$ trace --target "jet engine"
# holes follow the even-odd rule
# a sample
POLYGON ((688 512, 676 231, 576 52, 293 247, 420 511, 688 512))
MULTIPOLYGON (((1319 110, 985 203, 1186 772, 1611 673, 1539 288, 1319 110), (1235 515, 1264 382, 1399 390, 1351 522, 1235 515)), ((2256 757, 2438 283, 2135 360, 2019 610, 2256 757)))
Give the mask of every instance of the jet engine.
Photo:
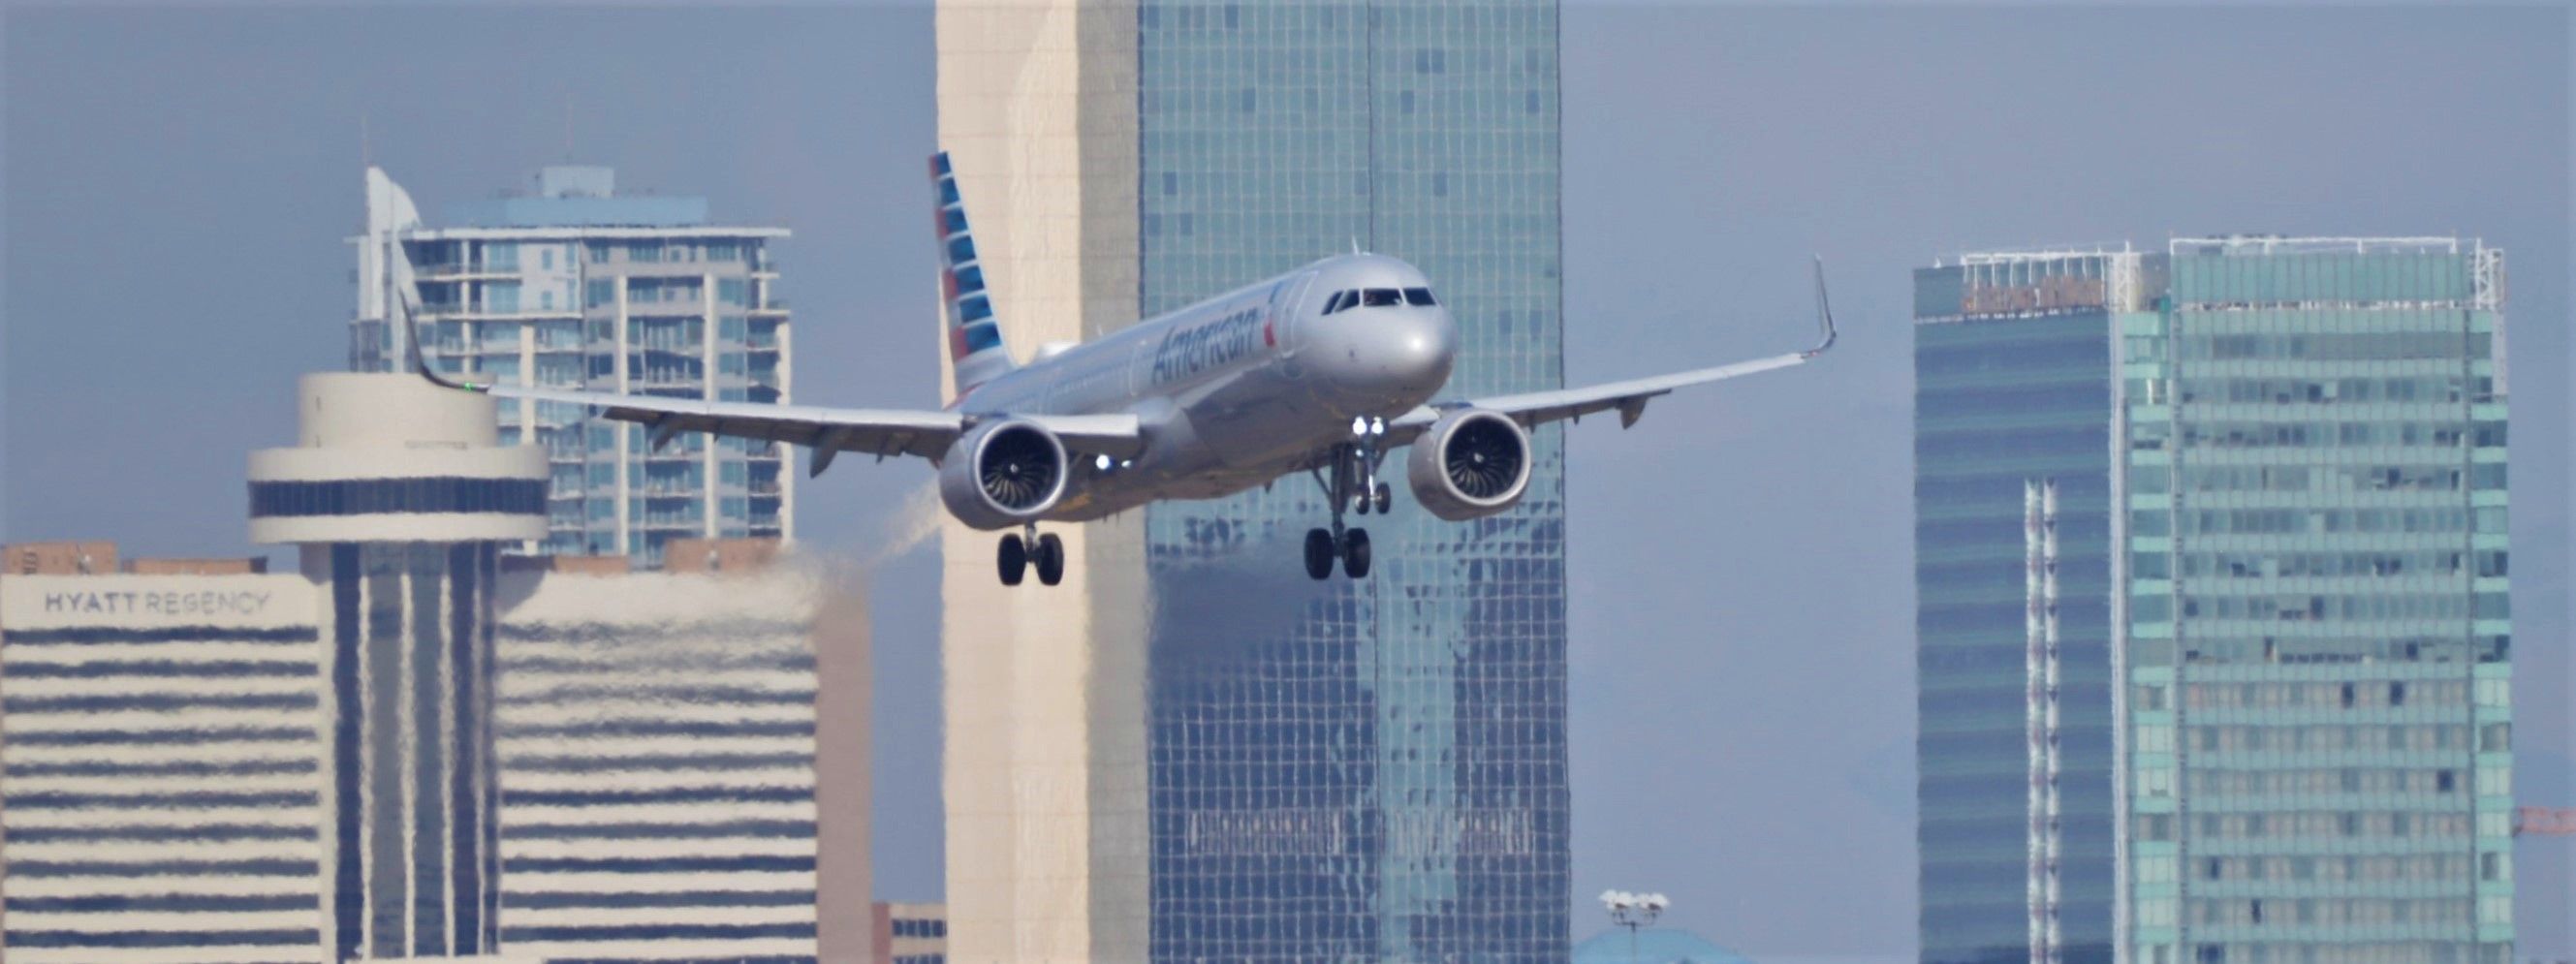
POLYGON ((1527 431, 1512 418, 1491 410, 1463 409, 1446 413, 1413 442, 1408 460, 1408 477, 1417 501, 1435 516, 1448 521, 1460 521, 1499 513, 1515 504, 1524 493, 1531 473, 1532 447, 1527 431))
POLYGON ((939 486, 942 501, 954 516, 971 527, 983 530, 1006 528, 1037 519, 1060 501, 1067 489, 1070 463, 1065 448, 1055 434, 1036 424, 1017 420, 1000 420, 980 424, 957 439, 940 463, 939 486))

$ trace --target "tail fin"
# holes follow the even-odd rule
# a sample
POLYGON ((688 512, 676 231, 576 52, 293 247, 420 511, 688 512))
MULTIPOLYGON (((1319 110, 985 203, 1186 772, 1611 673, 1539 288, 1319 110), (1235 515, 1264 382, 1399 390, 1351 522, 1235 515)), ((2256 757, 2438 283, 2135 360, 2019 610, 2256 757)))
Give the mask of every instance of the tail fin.
POLYGON ((957 399, 1015 366, 1003 342, 984 281, 979 259, 947 153, 942 150, 931 158, 931 172, 938 196, 936 227, 941 241, 947 331, 957 399))

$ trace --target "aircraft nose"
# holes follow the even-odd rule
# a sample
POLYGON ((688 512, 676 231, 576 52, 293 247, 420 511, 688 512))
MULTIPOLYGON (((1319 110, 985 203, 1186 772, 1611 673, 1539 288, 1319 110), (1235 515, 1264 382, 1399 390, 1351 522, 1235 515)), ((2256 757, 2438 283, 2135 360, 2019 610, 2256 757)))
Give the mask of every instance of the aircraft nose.
POLYGON ((1362 403, 1368 407, 1415 404, 1437 392, 1448 380, 1457 347, 1457 331, 1444 307, 1422 307, 1345 312, 1351 316, 1341 324, 1342 357, 1328 361, 1343 384, 1367 394, 1362 403))
POLYGON ((1436 307, 1431 309, 1412 311, 1396 327, 1398 333, 1396 349, 1390 361, 1390 374, 1408 386, 1435 392, 1447 380, 1455 354, 1457 339, 1456 328, 1445 307, 1436 307))

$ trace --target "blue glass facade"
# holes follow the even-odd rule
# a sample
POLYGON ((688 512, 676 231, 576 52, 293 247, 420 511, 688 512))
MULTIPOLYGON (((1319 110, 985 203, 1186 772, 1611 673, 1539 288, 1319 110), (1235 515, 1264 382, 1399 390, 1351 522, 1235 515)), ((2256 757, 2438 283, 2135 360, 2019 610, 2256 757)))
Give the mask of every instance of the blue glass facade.
POLYGON ((2112 317, 2100 294, 2111 262, 2099 256, 2009 259, 1921 270, 1915 280, 1915 461, 1918 700, 1918 791, 1922 961, 1943 964, 2032 961, 2031 824, 2030 626, 2032 600, 2027 496, 2034 485, 2054 487, 2057 651, 2058 941, 2068 962, 2111 959, 2114 857, 2111 568, 2112 317))
MULTIPOLYGON (((1378 572, 1368 580, 1309 583, 1295 566, 1297 539, 1329 516, 1324 500, 1300 479, 1224 500, 1155 506, 1146 517, 1149 563, 1157 600, 1286 600, 1276 612, 1164 605, 1151 624, 1149 689, 1151 946, 1153 960, 1563 960, 1568 945, 1569 873, 1561 443, 1556 429, 1537 433, 1538 459, 1527 498, 1511 512, 1465 524, 1442 523, 1400 499, 1392 515, 1359 517, 1379 546, 1378 572)), ((1138 11, 1141 298, 1149 315, 1356 245, 1410 260, 1430 276, 1462 328, 1453 394, 1527 390, 1561 385, 1557 10, 1555 2, 1216 4, 1146 1, 1138 11)))
POLYGON ((493 596, 499 544, 475 543, 336 543, 327 547, 333 610, 331 748, 330 934, 337 958, 472 955, 497 946, 497 799, 488 711, 492 680, 493 596))
POLYGON ((2510 624, 2501 253, 2459 238, 2238 238, 2175 240, 2167 254, 1982 254, 1916 273, 1917 549, 1922 959, 1935 962, 2107 960, 2116 944, 2139 964, 2501 964, 2512 956, 2510 624))

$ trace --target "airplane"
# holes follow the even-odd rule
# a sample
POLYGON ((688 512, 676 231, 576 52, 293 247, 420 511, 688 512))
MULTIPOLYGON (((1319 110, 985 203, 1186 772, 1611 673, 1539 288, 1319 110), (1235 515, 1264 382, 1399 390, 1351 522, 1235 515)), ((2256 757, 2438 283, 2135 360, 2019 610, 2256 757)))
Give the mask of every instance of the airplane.
POLYGON ((1060 583, 1066 557, 1059 537, 1038 525, 1096 520, 1158 501, 1223 497, 1304 471, 1326 496, 1331 518, 1305 537, 1304 564, 1310 578, 1366 578, 1372 566, 1369 536, 1345 517, 1390 511, 1393 487, 1380 476, 1391 450, 1411 446, 1402 468, 1416 502, 1440 519, 1459 522, 1508 510, 1524 495, 1532 468, 1530 428, 1615 408, 1624 427, 1635 425, 1650 400, 1679 388, 1804 364, 1831 349, 1837 337, 1818 259, 1814 278, 1821 340, 1808 350, 1727 365, 1584 387, 1471 398, 1441 398, 1459 346, 1456 324, 1424 273, 1396 257, 1360 252, 1328 257, 1083 343, 1043 345, 1026 364, 1015 361, 1004 342, 948 156, 931 157, 943 260, 942 281, 955 396, 944 409, 857 409, 706 400, 486 384, 446 377, 424 361, 412 326, 411 285, 400 285, 411 365, 433 384, 497 397, 588 406, 612 419, 649 425, 654 449, 684 430, 808 446, 810 475, 819 476, 843 452, 920 456, 936 468, 939 495, 951 516, 976 530, 1003 530, 996 561, 1001 584, 1018 586, 1031 566, 1045 586, 1060 583))

